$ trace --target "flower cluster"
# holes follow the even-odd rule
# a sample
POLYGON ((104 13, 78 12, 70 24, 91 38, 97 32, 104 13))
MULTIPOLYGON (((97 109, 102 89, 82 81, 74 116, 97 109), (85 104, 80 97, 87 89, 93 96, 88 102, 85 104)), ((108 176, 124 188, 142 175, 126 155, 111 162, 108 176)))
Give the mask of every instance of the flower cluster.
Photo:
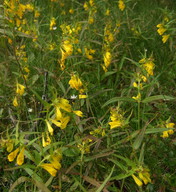
POLYGON ((60 151, 58 150, 54 152, 54 154, 49 157, 49 159, 50 163, 43 163, 38 166, 41 167, 47 171, 48 173, 54 177, 56 176, 58 169, 59 171, 61 167, 61 163, 60 162, 62 158, 62 155, 60 151))
POLYGON ((18 147, 18 148, 9 154, 8 157, 9 162, 15 161, 14 160, 16 157, 17 155, 17 163, 18 165, 22 165, 24 162, 24 154, 25 148, 24 147, 20 148, 22 147, 18 147))
POLYGON ((85 90, 85 87, 82 82, 78 75, 74 74, 73 75, 72 73, 71 78, 69 82, 69 84, 72 89, 77 89, 75 90, 79 91, 79 99, 87 98, 87 95, 84 94, 85 90))
POLYGON ((125 7, 125 4, 123 0, 119 0, 118 2, 118 6, 121 11, 124 11, 125 7))
POLYGON ((123 127, 125 124, 125 120, 122 113, 119 108, 112 108, 110 114, 111 112, 110 120, 111 118, 111 122, 109 122, 110 128, 111 129, 119 127, 123 127))
POLYGON ((162 42, 165 43, 166 43, 170 36, 170 34, 168 34, 169 24, 170 26, 169 22, 170 22, 168 17, 164 17, 163 21, 161 22, 163 23, 159 23, 156 27, 157 27, 157 31, 160 36, 162 36, 162 42))
POLYGON ((136 175, 132 174, 132 176, 136 184, 140 187, 143 185, 143 182, 146 186, 146 184, 151 183, 150 175, 149 170, 149 169, 141 167, 137 170, 136 171, 138 174, 138 178, 136 175))
POLYGON ((176 123, 166 122, 164 126, 169 129, 171 129, 167 131, 163 131, 163 134, 160 136, 164 138, 170 137, 168 136, 174 134, 174 130, 171 128, 174 128, 175 124, 176 123))
POLYGON ((21 84, 17 83, 16 86, 16 95, 13 101, 13 104, 16 108, 19 104, 18 101, 20 96, 22 96, 24 94, 25 86, 21 84))

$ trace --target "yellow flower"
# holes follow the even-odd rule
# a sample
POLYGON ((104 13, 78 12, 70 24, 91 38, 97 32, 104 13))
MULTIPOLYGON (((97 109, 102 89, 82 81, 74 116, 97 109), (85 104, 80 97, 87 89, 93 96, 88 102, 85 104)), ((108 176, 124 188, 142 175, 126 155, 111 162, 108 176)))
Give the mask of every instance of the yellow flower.
POLYGON ((54 178, 56 176, 57 172, 58 171, 54 168, 53 164, 49 163, 43 163, 45 164, 41 164, 40 167, 41 167, 50 173, 50 176, 51 174, 54 178))
POLYGON ((15 159, 20 149, 19 146, 15 151, 11 152, 8 156, 8 160, 11 162, 15 159))
POLYGON ((73 74, 72 73, 71 78, 69 82, 70 87, 79 91, 81 88, 82 90, 83 83, 82 82, 78 76, 78 75, 73 74))
POLYGON ((24 94, 25 86, 22 85, 18 83, 17 83, 16 87, 17 86, 16 90, 16 94, 23 95, 24 94))
POLYGON ((170 36, 171 35, 163 35, 162 38, 162 42, 165 43, 166 43, 168 39, 170 36))
POLYGON ((51 140, 47 131, 46 135, 46 139, 45 141, 45 136, 43 132, 42 135, 42 146, 44 147, 48 146, 51 142, 51 140))
POLYGON ((86 3, 85 1, 83 6, 86 11, 89 9, 87 1, 86 3))
POLYGON ((73 14, 74 12, 73 8, 72 10, 71 8, 69 11, 70 14, 73 14))
POLYGON ((82 117, 83 115, 83 113, 81 111, 77 110, 78 111, 73 111, 73 114, 74 112, 77 116, 82 117))
POLYGON ((68 116, 62 116, 62 118, 58 120, 61 122, 59 122, 56 120, 51 119, 52 123, 54 123, 54 124, 62 129, 65 129, 67 125, 70 120, 70 117, 68 116))
POLYGON ((136 184, 140 187, 143 185, 142 181, 137 177, 133 174, 132 176, 136 184))
POLYGON ((157 31, 159 35, 163 35, 163 34, 166 30, 166 29, 163 24, 158 24, 157 27, 158 28, 157 31))
POLYGON ((59 102, 55 105, 58 107, 59 107, 64 110, 68 112, 71 112, 72 110, 72 109, 71 105, 70 105, 68 100, 63 98, 59 98, 59 102))
POLYGON ((24 162, 24 152, 25 148, 23 147, 17 157, 17 163, 18 165, 22 165, 24 162))
POLYGON ((6 142, 6 146, 7 148, 6 147, 7 152, 11 152, 13 149, 13 140, 9 140, 6 142))
POLYGON ((56 20, 53 16, 50 21, 50 30, 55 30, 56 28, 56 20))
POLYGON ((121 11, 123 11, 125 9, 125 5, 123 0, 119 0, 118 2, 118 6, 121 11))
POLYGON ((106 16, 109 16, 110 14, 110 10, 108 8, 105 13, 106 16))
POLYGON ((52 135, 53 135, 53 131, 54 131, 49 122, 47 121, 49 120, 45 120, 48 128, 49 133, 52 135))
POLYGON ((132 98, 139 102, 141 99, 141 94, 139 92, 138 95, 135 97, 134 95, 132 98))
POLYGON ((88 96, 84 94, 80 94, 79 97, 79 99, 84 99, 88 97, 88 96))
POLYGON ((13 101, 14 108, 15 107, 19 106, 18 105, 17 97, 15 95, 15 97, 13 101))
MULTIPOLYGON (((168 136, 174 134, 174 131, 171 129, 171 130, 165 131, 164 130, 162 135, 160 136, 164 138, 170 137, 168 136)), ((175 124, 176 123, 166 123, 165 127, 166 125, 166 128, 170 129, 169 128, 174 128, 175 124)))
POLYGON ((103 69, 106 73, 107 71, 107 69, 111 63, 111 57, 112 57, 110 52, 108 51, 107 50, 103 56, 104 60, 104 65, 103 69))
POLYGON ((117 128, 117 127, 121 127, 122 126, 122 122, 120 120, 116 120, 116 121, 109 122, 108 124, 110 125, 110 129, 117 128))

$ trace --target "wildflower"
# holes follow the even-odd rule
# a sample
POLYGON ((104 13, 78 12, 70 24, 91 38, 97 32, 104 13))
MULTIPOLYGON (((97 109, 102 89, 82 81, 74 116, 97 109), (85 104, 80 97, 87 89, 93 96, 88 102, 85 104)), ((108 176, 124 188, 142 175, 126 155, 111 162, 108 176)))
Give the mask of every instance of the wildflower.
POLYGON ((166 30, 166 29, 163 24, 158 24, 157 27, 158 28, 157 31, 159 35, 163 35, 163 34, 166 30))
POLYGON ((54 122, 54 124, 62 129, 65 129, 67 125, 70 120, 70 116, 65 116, 63 113, 61 118, 56 120, 52 119, 51 120, 53 124, 54 122))
POLYGON ((93 24, 94 23, 94 19, 93 16, 90 16, 88 20, 89 25, 90 24, 93 24))
POLYGON ((53 16, 50 21, 50 30, 55 30, 56 24, 56 20, 53 16))
POLYGON ((44 147, 48 146, 51 142, 51 140, 49 136, 48 132, 46 132, 46 139, 45 141, 45 136, 43 132, 42 135, 42 146, 44 147))
POLYGON ((89 7, 88 8, 88 3, 86 2, 85 1, 83 6, 86 11, 88 11, 89 7))
POLYGON ((95 50, 93 49, 89 49, 85 47, 84 50, 85 50, 85 54, 88 59, 92 60, 93 58, 92 54, 96 53, 95 52, 95 50))
POLYGON ((153 62, 153 60, 150 56, 150 58, 146 59, 148 58, 144 58, 139 61, 139 63, 141 63, 143 68, 146 70, 148 76, 149 75, 153 75, 153 72, 155 65, 153 62))
POLYGON ((80 94, 79 97, 79 99, 84 99, 88 97, 88 96, 84 94, 80 94))
POLYGON ((53 131, 54 131, 49 122, 47 121, 49 120, 45 120, 48 128, 49 133, 52 135, 53 135, 53 131))
POLYGON ((6 146, 7 148, 6 147, 7 152, 11 152, 13 149, 13 140, 9 140, 6 142, 6 146))
POLYGON ((57 102, 56 106, 59 107, 64 110, 68 112, 71 112, 72 111, 71 106, 72 105, 70 105, 68 100, 63 98, 59 98, 58 103, 57 102))
POLYGON ((73 74, 72 73, 71 78, 69 82, 70 87, 73 89, 75 89, 79 91, 82 89, 83 85, 82 81, 81 80, 78 76, 78 75, 73 74))
POLYGON ((19 146, 17 149, 9 154, 8 157, 9 162, 12 162, 16 157, 20 149, 19 146))
POLYGON ((22 165, 24 162, 24 152, 25 148, 23 147, 17 157, 17 163, 18 165, 22 165))
POLYGON ((16 95, 13 101, 14 108, 15 107, 19 106, 18 105, 18 101, 16 95))
POLYGON ((83 115, 83 113, 81 111, 77 110, 78 111, 73 111, 73 114, 74 112, 77 116, 82 117, 83 115))
POLYGON ((124 119, 122 115, 122 114, 119 113, 119 109, 118 109, 114 108, 116 109, 111 109, 111 117, 110 115, 111 122, 107 123, 110 125, 110 129, 117 128, 118 127, 122 127, 124 124, 124 119))
POLYGON ((90 153, 90 147, 89 143, 93 142, 92 141, 92 139, 87 138, 83 140, 82 143, 78 144, 77 146, 83 155, 85 153, 90 153))
POLYGON ((133 174, 132 176, 136 184, 140 187, 143 185, 142 181, 137 177, 133 174))
POLYGON ((25 86, 22 85, 18 83, 17 83, 16 87, 17 86, 16 90, 16 94, 23 95, 24 94, 25 86))
POLYGON ((71 8, 69 11, 70 14, 73 14, 74 12, 73 8, 72 10, 71 8))
POLYGON ((51 174, 54 178, 56 176, 57 172, 58 171, 54 168, 53 164, 47 163, 43 163, 45 164, 41 164, 40 167, 41 167, 50 173, 50 176, 51 174))
POLYGON ((163 35, 162 38, 162 42, 165 43, 166 43, 168 39, 170 36, 171 35, 163 35))
POLYGON ((110 10, 108 8, 105 13, 106 16, 109 16, 110 14, 110 10))
POLYGON ((141 98, 141 94, 139 92, 137 96, 133 96, 132 98, 139 102, 140 102, 141 98))
POLYGON ((102 137, 106 135, 104 134, 106 134, 104 129, 102 127, 98 127, 98 128, 92 131, 90 131, 90 134, 96 137, 99 135, 103 136, 102 137))
POLYGON ((104 65, 102 66, 104 71, 107 72, 107 69, 111 63, 111 57, 112 57, 110 52, 107 50, 103 56, 104 60, 104 65))
POLYGON ((118 6, 121 11, 123 11, 125 9, 125 5, 123 0, 119 0, 118 2, 118 6))
POLYGON ((56 175, 58 170, 60 170, 61 166, 60 161, 62 158, 62 156, 60 152, 57 152, 51 156, 50 159, 50 163, 44 163, 39 166, 41 167, 50 173, 50 176, 51 174, 54 178, 56 175))
POLYGON ((163 134, 160 136, 164 138, 170 137, 168 136, 174 134, 174 131, 171 129, 169 128, 174 128, 175 124, 176 123, 167 123, 166 122, 165 127, 171 130, 166 131, 163 131, 163 134))

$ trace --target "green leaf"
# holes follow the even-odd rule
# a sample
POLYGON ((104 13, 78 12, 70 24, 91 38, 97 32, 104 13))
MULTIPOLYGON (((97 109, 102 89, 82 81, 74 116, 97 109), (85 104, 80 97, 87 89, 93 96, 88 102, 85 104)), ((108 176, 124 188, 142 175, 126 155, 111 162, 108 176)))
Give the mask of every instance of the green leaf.
POLYGON ((113 159, 107 159, 112 162, 116 165, 121 169, 124 171, 127 171, 128 169, 129 168, 125 166, 118 161, 113 159))
POLYGON ((114 103, 118 101, 122 101, 131 102, 137 102, 133 99, 128 97, 115 97, 109 100, 105 103, 103 104, 102 108, 112 103, 114 103))
POLYGON ((23 168, 31 177, 32 178, 36 180, 37 181, 42 182, 41 176, 40 178, 32 169, 28 168, 23 168))
POLYGON ((33 180, 33 183, 43 192, 51 192, 45 185, 43 182, 40 182, 36 180, 33 180))
POLYGON ((140 146, 143 140, 145 133, 146 127, 144 127, 140 132, 136 139, 135 140, 132 146, 133 146, 133 147, 136 151, 140 146))
POLYGON ((146 129, 145 134, 159 133, 160 132, 172 130, 174 129, 169 128, 171 129, 167 128, 149 128, 151 129, 146 129))
POLYGON ((164 95, 155 95, 157 96, 152 96, 148 97, 141 101, 144 103, 147 103, 152 102, 157 100, 161 100, 168 101, 176 99, 173 97, 168 96, 164 95))
POLYGON ((9 190, 9 192, 13 192, 15 188, 15 187, 24 182, 29 181, 30 181, 30 178, 22 176, 18 178, 11 186, 9 190))
POLYGON ((105 186, 106 184, 110 179, 112 174, 113 174, 115 166, 114 165, 109 175, 104 181, 100 187, 95 191, 97 192, 101 192, 105 186))
POLYGON ((117 71, 109 71, 107 72, 103 75, 102 76, 101 80, 102 80, 111 75, 117 73, 117 71))

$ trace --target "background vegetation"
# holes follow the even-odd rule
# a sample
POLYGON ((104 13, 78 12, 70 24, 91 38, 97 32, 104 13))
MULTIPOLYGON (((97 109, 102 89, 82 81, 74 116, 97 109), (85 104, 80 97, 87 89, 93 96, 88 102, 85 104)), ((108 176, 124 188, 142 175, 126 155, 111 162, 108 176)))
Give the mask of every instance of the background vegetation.
POLYGON ((117 192, 127 191, 168 192, 176 191, 176 174, 175 170, 176 160, 175 151, 176 147, 175 132, 176 94, 175 90, 176 52, 176 2, 171 0, 44 0, 3 0, 0 6, 0 125, 1 132, 0 144, 0 191, 7 192, 32 191, 40 191, 47 192, 52 191, 117 192))

